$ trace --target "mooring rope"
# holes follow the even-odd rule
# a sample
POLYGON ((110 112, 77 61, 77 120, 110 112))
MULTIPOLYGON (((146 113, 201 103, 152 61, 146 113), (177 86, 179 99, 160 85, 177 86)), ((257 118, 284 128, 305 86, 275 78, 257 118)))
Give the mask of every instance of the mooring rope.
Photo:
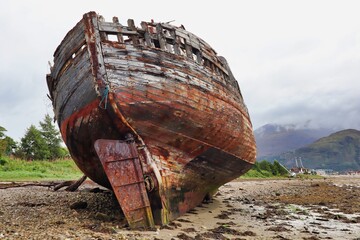
POLYGON ((109 91, 109 87, 110 86, 106 85, 102 95, 102 98, 99 104, 99 107, 103 109, 106 109, 107 107, 108 97, 109 91), (102 103, 104 103, 104 107, 101 106, 102 103))

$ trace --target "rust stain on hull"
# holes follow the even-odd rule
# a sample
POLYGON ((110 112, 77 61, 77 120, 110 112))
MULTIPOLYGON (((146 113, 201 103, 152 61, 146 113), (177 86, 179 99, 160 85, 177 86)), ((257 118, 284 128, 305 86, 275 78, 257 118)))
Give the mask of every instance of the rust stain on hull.
POLYGON ((55 113, 63 138, 74 160, 82 171, 91 179, 102 185, 113 189, 131 227, 152 227, 156 224, 165 224, 200 204, 204 197, 211 195, 223 184, 236 178, 246 172, 255 161, 255 142, 249 115, 237 82, 224 58, 219 56, 205 41, 181 27, 176 27, 166 23, 142 22, 140 28, 136 27, 133 21, 129 20, 127 26, 120 24, 116 18, 111 22, 105 22, 102 17, 90 11, 65 37, 54 54, 54 65, 46 78, 55 113))

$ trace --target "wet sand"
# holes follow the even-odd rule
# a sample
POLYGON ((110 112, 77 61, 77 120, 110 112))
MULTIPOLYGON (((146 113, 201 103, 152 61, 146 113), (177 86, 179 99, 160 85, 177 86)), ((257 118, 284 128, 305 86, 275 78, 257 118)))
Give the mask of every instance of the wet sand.
MULTIPOLYGON (((45 187, 28 187, 0 189, 0 239, 360 239, 360 177, 331 177, 331 178, 312 180, 289 179, 281 180, 243 180, 230 182, 221 187, 211 203, 203 204, 166 226, 160 227, 153 231, 132 231, 127 228, 125 219, 118 208, 116 200, 111 192, 104 190, 93 184, 86 183, 76 192, 55 191, 45 187)), ((0 183, 0 187, 6 185, 0 183)))

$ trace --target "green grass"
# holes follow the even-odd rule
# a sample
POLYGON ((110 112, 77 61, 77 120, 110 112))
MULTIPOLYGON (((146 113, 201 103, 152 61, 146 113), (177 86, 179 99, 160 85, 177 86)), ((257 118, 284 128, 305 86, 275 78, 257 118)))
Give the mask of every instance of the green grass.
POLYGON ((307 174, 299 174, 295 177, 301 179, 324 179, 324 176, 317 175, 307 174))
MULTIPOLYGON (((288 179, 289 177, 289 175, 273 175, 271 172, 264 170, 259 171, 254 169, 250 169, 248 172, 241 176, 240 175, 240 179, 288 179)), ((320 179, 324 178, 323 176, 307 174, 299 174, 295 177, 293 178, 300 179, 320 179)))
POLYGON ((259 171, 255 169, 251 169, 239 178, 244 179, 257 179, 261 178, 265 179, 274 178, 287 178, 287 175, 282 176, 280 175, 273 175, 271 172, 264 170, 259 171))
POLYGON ((78 179, 83 175, 74 162, 70 159, 64 159, 52 161, 27 161, 19 159, 13 159, 6 157, 0 157, 0 181, 20 181, 59 180, 65 180, 78 179))

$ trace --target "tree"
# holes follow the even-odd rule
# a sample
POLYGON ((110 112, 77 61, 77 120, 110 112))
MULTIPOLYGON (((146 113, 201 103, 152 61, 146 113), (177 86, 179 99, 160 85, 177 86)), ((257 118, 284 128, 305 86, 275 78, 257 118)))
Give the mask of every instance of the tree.
POLYGON ((5 135, 5 133, 3 132, 7 131, 4 127, 0 126, 0 139, 2 139, 5 135))
POLYGON ((6 130, 4 127, 0 126, 0 158, 5 152, 7 147, 7 143, 4 139, 5 135, 4 133, 6 130))
POLYGON ((272 171, 271 165, 268 161, 264 160, 260 162, 259 163, 259 168, 262 170, 267 171, 271 173, 272 171))
POLYGON ((21 140, 20 146, 15 155, 18 157, 30 160, 34 159, 39 160, 51 160, 62 157, 67 156, 68 152, 61 147, 61 141, 59 132, 56 128, 52 123, 52 120, 48 113, 46 114, 43 120, 39 122, 40 128, 41 129, 37 129, 33 124, 27 130, 24 137, 21 140))
POLYGON ((8 136, 7 135, 4 139, 5 143, 6 141, 7 146, 5 152, 6 155, 10 155, 12 154, 16 151, 17 147, 17 142, 10 137, 8 136))
POLYGON ((259 166, 259 163, 260 162, 256 161, 252 168, 253 169, 259 172, 261 172, 261 170, 259 166))
POLYGON ((0 158, 3 154, 8 155, 10 155, 15 152, 15 151, 17 147, 17 143, 10 137, 5 135, 4 133, 6 130, 5 128, 0 126, 0 158))
POLYGON ((274 175, 272 176, 277 176, 279 173, 277 168, 278 167, 273 164, 275 163, 271 164, 270 163, 271 173, 274 175))
POLYGON ((51 155, 48 147, 40 131, 33 125, 31 125, 27 130, 24 137, 21 139, 20 150, 21 153, 25 159, 30 160, 38 159, 39 160, 49 159, 51 155))
POLYGON ((284 175, 288 175, 288 173, 287 169, 284 168, 279 162, 275 160, 273 164, 274 166, 277 170, 279 175, 284 176, 284 175))
POLYGON ((50 159, 54 159, 62 157, 64 154, 61 145, 61 141, 59 132, 56 128, 52 123, 52 120, 49 114, 46 114, 43 121, 40 121, 40 125, 41 129, 40 131, 43 138, 47 146, 50 153, 50 159))

